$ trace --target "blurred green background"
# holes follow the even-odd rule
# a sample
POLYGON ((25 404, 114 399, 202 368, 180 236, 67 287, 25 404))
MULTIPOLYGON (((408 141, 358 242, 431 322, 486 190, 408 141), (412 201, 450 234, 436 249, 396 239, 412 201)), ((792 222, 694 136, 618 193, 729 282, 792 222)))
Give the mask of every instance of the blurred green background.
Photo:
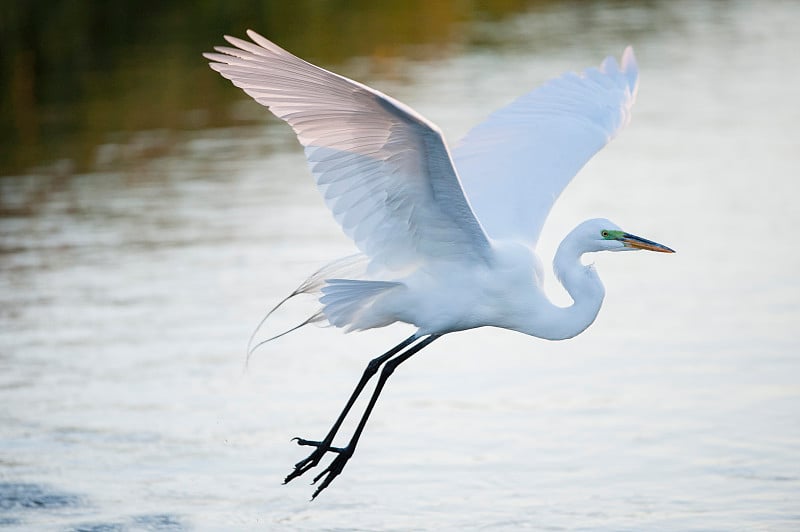
MULTIPOLYGON (((467 1, 394 0, 378 2, 363 0, 235 1, 203 0, 79 2, 69 0, 3 1, 0 6, 0 176, 34 172, 74 173, 89 170, 97 161, 97 146, 110 142, 125 144, 133 132, 156 131, 144 147, 129 151, 127 157, 153 157, 170 150, 174 132, 246 123, 248 114, 231 113, 228 103, 243 97, 218 76, 211 75, 201 54, 220 42, 223 34, 243 35, 245 28, 254 28, 300 56, 330 66, 353 57, 369 57, 373 69, 384 57, 425 58, 447 53, 451 46, 490 45, 486 36, 474 30, 481 20, 493 21, 554 3, 529 0, 467 1)), ((252 119, 263 120, 265 115, 253 112, 252 119)))

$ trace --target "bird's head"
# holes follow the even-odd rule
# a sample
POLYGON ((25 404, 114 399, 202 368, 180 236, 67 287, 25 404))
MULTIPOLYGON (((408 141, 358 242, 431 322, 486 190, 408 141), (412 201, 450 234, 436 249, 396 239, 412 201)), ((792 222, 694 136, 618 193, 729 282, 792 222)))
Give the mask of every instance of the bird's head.
POLYGON ((591 219, 580 224, 573 230, 571 235, 579 246, 586 252, 605 251, 616 251, 645 250, 668 253, 675 253, 671 248, 626 232, 612 222, 606 219, 591 219))

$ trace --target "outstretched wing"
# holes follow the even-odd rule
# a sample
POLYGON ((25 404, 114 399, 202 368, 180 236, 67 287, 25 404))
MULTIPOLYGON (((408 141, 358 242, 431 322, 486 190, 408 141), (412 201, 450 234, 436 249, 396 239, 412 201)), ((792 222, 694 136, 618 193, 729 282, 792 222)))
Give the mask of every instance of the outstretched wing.
POLYGON ((547 216, 555 201, 577 172, 628 123, 638 87, 638 70, 632 47, 624 50, 620 67, 613 57, 606 58, 600 68, 589 68, 581 74, 571 72, 550 81, 490 115, 488 119, 471 130, 453 150, 454 161, 471 206, 487 234, 494 239, 513 238, 535 245, 547 216))
POLYGON ((226 40, 237 48, 216 47, 217 53, 203 54, 212 61, 210 66, 291 126, 303 146, 312 172, 328 206, 345 232, 372 261, 383 267, 400 268, 426 259, 488 261, 490 246, 486 236, 466 200, 443 137, 436 126, 402 103, 366 86, 313 65, 289 53, 255 32, 247 31, 253 42, 226 36, 226 40))

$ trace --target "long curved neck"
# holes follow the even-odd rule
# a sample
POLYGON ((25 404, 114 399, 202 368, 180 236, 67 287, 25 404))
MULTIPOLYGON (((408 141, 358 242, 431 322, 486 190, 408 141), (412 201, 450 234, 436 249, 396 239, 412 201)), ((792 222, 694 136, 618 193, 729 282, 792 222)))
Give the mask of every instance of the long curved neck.
POLYGON ((592 266, 585 266, 581 263, 580 258, 583 252, 571 233, 561 243, 555 255, 553 263, 554 271, 557 277, 572 298, 573 304, 564 308, 553 305, 551 315, 547 325, 548 332, 545 338, 555 340, 571 338, 581 333, 593 323, 601 307, 605 293, 605 289, 596 272, 592 266))

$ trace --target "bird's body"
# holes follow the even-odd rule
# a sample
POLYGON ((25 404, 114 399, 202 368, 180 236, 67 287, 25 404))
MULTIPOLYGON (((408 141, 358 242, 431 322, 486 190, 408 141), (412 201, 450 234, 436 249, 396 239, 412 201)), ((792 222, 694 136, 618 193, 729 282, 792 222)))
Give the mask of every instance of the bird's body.
POLYGON ((355 331, 385 326, 395 322, 403 322, 416 326, 419 335, 442 334, 486 326, 500 327, 551 340, 559 340, 575 336, 591 324, 599 310, 604 294, 603 286, 593 267, 580 264, 578 255, 565 246, 558 262, 566 288, 587 295, 567 307, 559 307, 549 301, 542 288, 543 271, 539 259, 530 247, 519 242, 497 241, 492 243, 490 263, 482 264, 454 264, 449 261, 435 261, 415 269, 408 275, 385 281, 329 280, 322 290, 323 312, 329 323, 355 331), (364 294, 352 304, 358 307, 358 312, 342 311, 337 305, 337 287, 346 291, 348 286, 352 287, 349 295, 364 294), (369 290, 372 284, 378 284, 377 290, 369 290))
POLYGON ((553 261, 554 272, 574 302, 564 308, 551 303, 543 291, 543 267, 534 250, 551 205, 578 170, 628 122, 638 86, 638 68, 631 48, 626 49, 620 65, 609 56, 600 67, 563 75, 507 105, 470 131, 451 152, 439 128, 404 104, 366 86, 302 61, 253 31, 247 31, 253 42, 225 37, 236 48, 218 47, 216 53, 205 54, 215 69, 292 126, 305 150, 312 174, 336 220, 362 253, 334 262, 318 271, 288 297, 307 292, 318 296, 322 309, 301 325, 320 320, 348 330, 372 329, 403 321, 416 327, 416 334, 371 362, 332 430, 322 441, 298 439, 299 444, 315 447, 314 453, 296 465, 287 482, 316 466, 327 452, 337 457, 314 481, 324 478, 315 496, 337 476, 349 460, 380 392, 395 367, 443 334, 485 326, 501 327, 545 339, 559 340, 573 337, 592 325, 606 293, 595 269, 580 262, 586 252, 642 249, 672 253, 669 248, 627 233, 606 219, 592 219, 579 224, 562 242, 553 261), (333 448, 333 439, 364 385, 383 366, 375 392, 349 444, 333 448))
MULTIPOLYGON (((531 250, 522 244, 501 242, 492 247, 491 261, 485 264, 460 265, 445 261, 434 261, 416 269, 406 276, 397 279, 371 302, 368 312, 363 312, 349 326, 355 329, 368 329, 399 321, 414 325, 420 335, 449 333, 484 326, 498 326, 522 331, 522 323, 513 323, 524 314, 525 305, 541 298, 541 286, 534 266, 536 259, 531 250), (504 309, 499 309, 495 303, 503 301, 504 309)), ((325 306, 322 311, 336 323, 336 315, 325 306)))

